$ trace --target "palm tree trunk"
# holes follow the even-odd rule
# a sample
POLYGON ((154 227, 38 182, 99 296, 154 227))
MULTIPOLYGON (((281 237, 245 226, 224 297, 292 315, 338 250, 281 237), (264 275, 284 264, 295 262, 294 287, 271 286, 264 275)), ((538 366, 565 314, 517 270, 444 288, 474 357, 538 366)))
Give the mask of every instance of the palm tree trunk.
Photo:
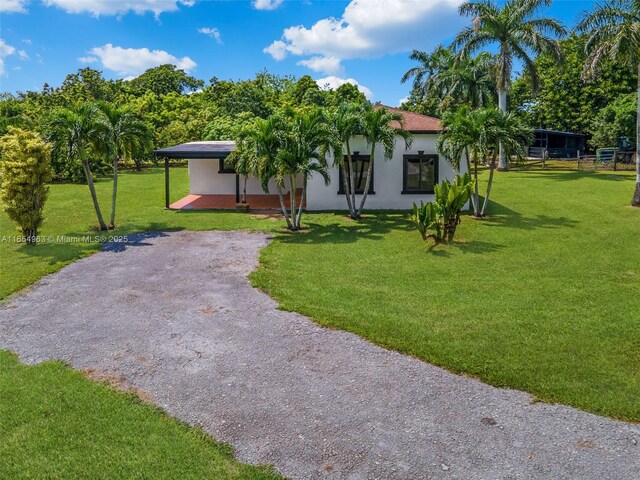
POLYGON ((475 180, 473 197, 475 198, 474 215, 476 217, 481 217, 480 208, 479 194, 478 173, 478 153, 476 148, 473 152, 474 158, 474 182, 475 180))
POLYGON ((351 214, 353 210, 353 206, 352 206, 349 186, 347 169, 345 163, 343 162, 341 166, 343 175, 343 187, 349 211, 350 215, 351 214))
POLYGON ((636 183, 634 193, 632 200, 632 206, 640 207, 640 63, 638 66, 637 94, 638 106, 637 104, 636 135, 636 183))
POLYGON ((484 218, 489 201, 495 167, 496 154, 494 149, 494 152, 491 163, 486 195, 484 201, 482 209, 480 216, 484 218))
POLYGON ((290 206, 291 222, 293 226, 293 230, 298 230, 298 226, 296 224, 296 186, 295 175, 290 175, 290 206))
MULTIPOLYGON (((472 207, 475 217, 478 209, 477 200, 478 200, 477 195, 477 170, 476 168, 475 177, 475 183, 474 187, 475 191, 471 196, 472 207)), ((471 168, 470 152, 468 147, 465 147, 465 151, 467 171, 468 175, 472 175, 471 168)))
MULTIPOLYGON (((508 165, 505 152, 502 143, 500 143, 499 148, 499 158, 498 171, 508 171, 508 165)), ((499 109, 506 114, 507 112, 507 92, 504 90, 499 90, 498 94, 499 104, 499 109)))
POLYGON ((374 161, 375 143, 371 150, 370 159, 368 167, 368 173, 360 205, 356 213, 356 217, 360 219, 368 194, 374 161))
POLYGON ((116 205, 117 193, 118 171, 118 166, 119 156, 115 156, 113 163, 113 179, 112 200, 111 209, 110 224, 109 224, 111 228, 115 228, 115 219, 116 205))
POLYGON ((278 186, 278 195, 281 207, 282 212, 287 224, 287 228, 292 231, 293 227, 290 221, 287 210, 284 200, 284 198, 282 190, 278 186))
POLYGON ((346 143, 347 149, 347 159, 349 163, 349 175, 350 191, 351 199, 350 216, 355 219, 357 217, 357 213, 355 209, 356 207, 355 187, 354 174, 354 168, 349 142, 346 143))
POLYGON ((246 204, 247 203, 247 199, 246 190, 248 176, 246 175, 245 174, 243 181, 243 186, 242 203, 246 204))
POLYGON ((300 203, 298 210, 297 219, 297 228, 299 229, 301 225, 301 218, 303 210, 305 196, 308 179, 308 175, 304 173, 303 182, 302 193, 300 203))
POLYGON ((99 205, 91 173, 90 168, 87 161, 82 161, 83 168, 91 195, 93 203, 97 216, 100 228, 100 230, 108 230, 107 226, 104 221, 99 205))

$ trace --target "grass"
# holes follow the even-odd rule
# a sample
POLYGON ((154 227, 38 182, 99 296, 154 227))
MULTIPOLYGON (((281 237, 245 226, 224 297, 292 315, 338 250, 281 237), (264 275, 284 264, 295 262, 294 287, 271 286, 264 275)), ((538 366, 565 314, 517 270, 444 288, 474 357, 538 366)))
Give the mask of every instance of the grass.
POLYGON ((327 218, 305 218, 311 228, 304 234, 284 236, 263 250, 260 269, 252 274, 252 281, 278 300, 282 308, 309 315, 322 325, 351 331, 374 342, 457 372, 473 375, 490 384, 528 391, 541 401, 565 403, 594 413, 640 422, 640 246, 638 242, 640 210, 628 207, 633 189, 634 174, 529 171, 498 174, 488 220, 463 219, 456 244, 446 247, 428 247, 402 214, 375 214, 361 222, 346 222, 338 215, 327 223, 327 218))
POLYGON ((189 427, 165 415, 160 409, 144 403, 132 394, 120 393, 101 383, 93 382, 59 362, 48 362, 33 366, 22 365, 12 353, 0 352, 0 479, 53 479, 58 478, 111 479, 115 478, 192 479, 272 479, 281 478, 270 469, 243 465, 234 460, 231 448, 214 441, 203 432, 189 427))
MULTIPOLYGON (((118 217, 122 223, 116 234, 148 230, 252 229, 277 233, 275 240, 261 252, 261 267, 250 276, 253 283, 275 297, 283 308, 307 314, 322 325, 351 331, 372 341, 494 385, 528 391, 541 401, 565 403, 597 414, 640 422, 640 250, 638 242, 639 210, 628 207, 635 177, 629 172, 523 171, 497 174, 488 220, 463 219, 456 244, 435 248, 423 243, 404 213, 382 212, 368 215, 364 221, 352 222, 338 213, 306 214, 303 221, 310 228, 299 234, 284 234, 281 221, 233 212, 176 212, 163 210, 163 178, 159 169, 141 173, 128 173, 121 175, 118 217)), ((0 298, 69 263, 100 248, 96 243, 64 244, 48 243, 32 248, 5 241, 0 243, 0 298)), ((62 413, 45 426, 52 433, 40 444, 35 432, 45 428, 43 423, 24 435, 28 443, 12 442, 11 455, 37 472, 27 448, 34 441, 44 456, 57 435, 76 424, 78 439, 68 446, 78 462, 94 463, 99 455, 81 447, 92 440, 94 421, 70 416, 65 428, 65 412, 77 412, 74 397, 53 396, 49 403, 53 411, 62 413)), ((86 185, 53 185, 42 235, 88 235, 95 221, 86 185)), ((38 381, 63 390, 67 373, 52 375, 60 365, 50 363, 23 380, 24 390, 38 392, 38 381)), ((6 413, 19 437, 21 419, 40 416, 39 401, 27 401, 20 414, 6 413)), ((173 201, 188 193, 186 169, 172 170, 173 201)), ((97 186, 104 205, 108 205, 110 182, 101 180, 97 186)), ((0 216, 0 236, 14 233, 3 212, 0 216)), ((113 419, 115 407, 105 406, 101 414, 113 419)), ((112 439, 129 430, 125 425, 113 430, 112 439)), ((76 383, 78 397, 92 384, 76 383)), ((121 477, 115 467, 105 466, 102 471, 121 477)), ((0 371, 18 369, 5 359, 0 371)), ((11 376, 0 376, 0 393, 11 376)), ((166 441, 156 435, 146 444, 166 441)), ((134 452, 138 445, 133 439, 128 447, 134 452)), ((100 396, 111 394, 97 386, 100 396)), ((63 469, 62 458, 54 464, 63 469)))

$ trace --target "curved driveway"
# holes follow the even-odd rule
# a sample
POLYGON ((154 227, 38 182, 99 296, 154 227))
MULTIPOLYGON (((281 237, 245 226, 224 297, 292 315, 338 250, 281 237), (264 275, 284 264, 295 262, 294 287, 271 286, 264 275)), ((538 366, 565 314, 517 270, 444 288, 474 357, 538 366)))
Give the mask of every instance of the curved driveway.
POLYGON ((125 377, 128 383, 146 391, 166 411, 233 445, 241 462, 270 463, 290 478, 471 479, 640 479, 640 426, 599 417, 564 406, 534 403, 526 393, 495 388, 371 344, 353 334, 321 328, 302 315, 277 310, 275 301, 249 284, 245 276, 256 267, 259 249, 268 243, 268 237, 254 232, 178 232, 142 236, 125 246, 112 245, 107 250, 74 263, 41 281, 28 291, 0 308, 0 348, 15 350, 28 363, 60 358, 76 368, 90 368, 125 377))

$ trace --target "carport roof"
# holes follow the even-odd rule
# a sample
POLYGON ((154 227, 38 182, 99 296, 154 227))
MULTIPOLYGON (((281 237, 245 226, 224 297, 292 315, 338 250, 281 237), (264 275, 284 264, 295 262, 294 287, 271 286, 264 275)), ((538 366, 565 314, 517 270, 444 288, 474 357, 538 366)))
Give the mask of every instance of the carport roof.
POLYGON ((235 148, 235 142, 231 141, 199 141, 195 142, 189 142, 153 151, 158 156, 168 158, 192 159, 201 158, 207 159, 226 158, 235 148))

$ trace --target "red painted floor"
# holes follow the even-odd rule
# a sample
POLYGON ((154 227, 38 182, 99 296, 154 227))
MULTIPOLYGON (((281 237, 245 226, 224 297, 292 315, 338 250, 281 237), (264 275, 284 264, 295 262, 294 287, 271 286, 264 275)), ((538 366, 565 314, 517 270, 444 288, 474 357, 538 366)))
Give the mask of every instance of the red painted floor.
MULTIPOLYGON (((235 195, 218 194, 209 194, 203 195, 191 194, 170 205, 170 209, 196 210, 207 209, 217 210, 236 209, 236 199, 235 195)), ((280 209, 280 205, 278 195, 270 194, 259 194, 257 195, 247 195, 247 202, 252 210, 259 210, 280 209)), ((289 196, 285 195, 285 201, 286 207, 290 206, 289 196)), ((297 204, 301 199, 301 192, 297 193, 297 204)))

